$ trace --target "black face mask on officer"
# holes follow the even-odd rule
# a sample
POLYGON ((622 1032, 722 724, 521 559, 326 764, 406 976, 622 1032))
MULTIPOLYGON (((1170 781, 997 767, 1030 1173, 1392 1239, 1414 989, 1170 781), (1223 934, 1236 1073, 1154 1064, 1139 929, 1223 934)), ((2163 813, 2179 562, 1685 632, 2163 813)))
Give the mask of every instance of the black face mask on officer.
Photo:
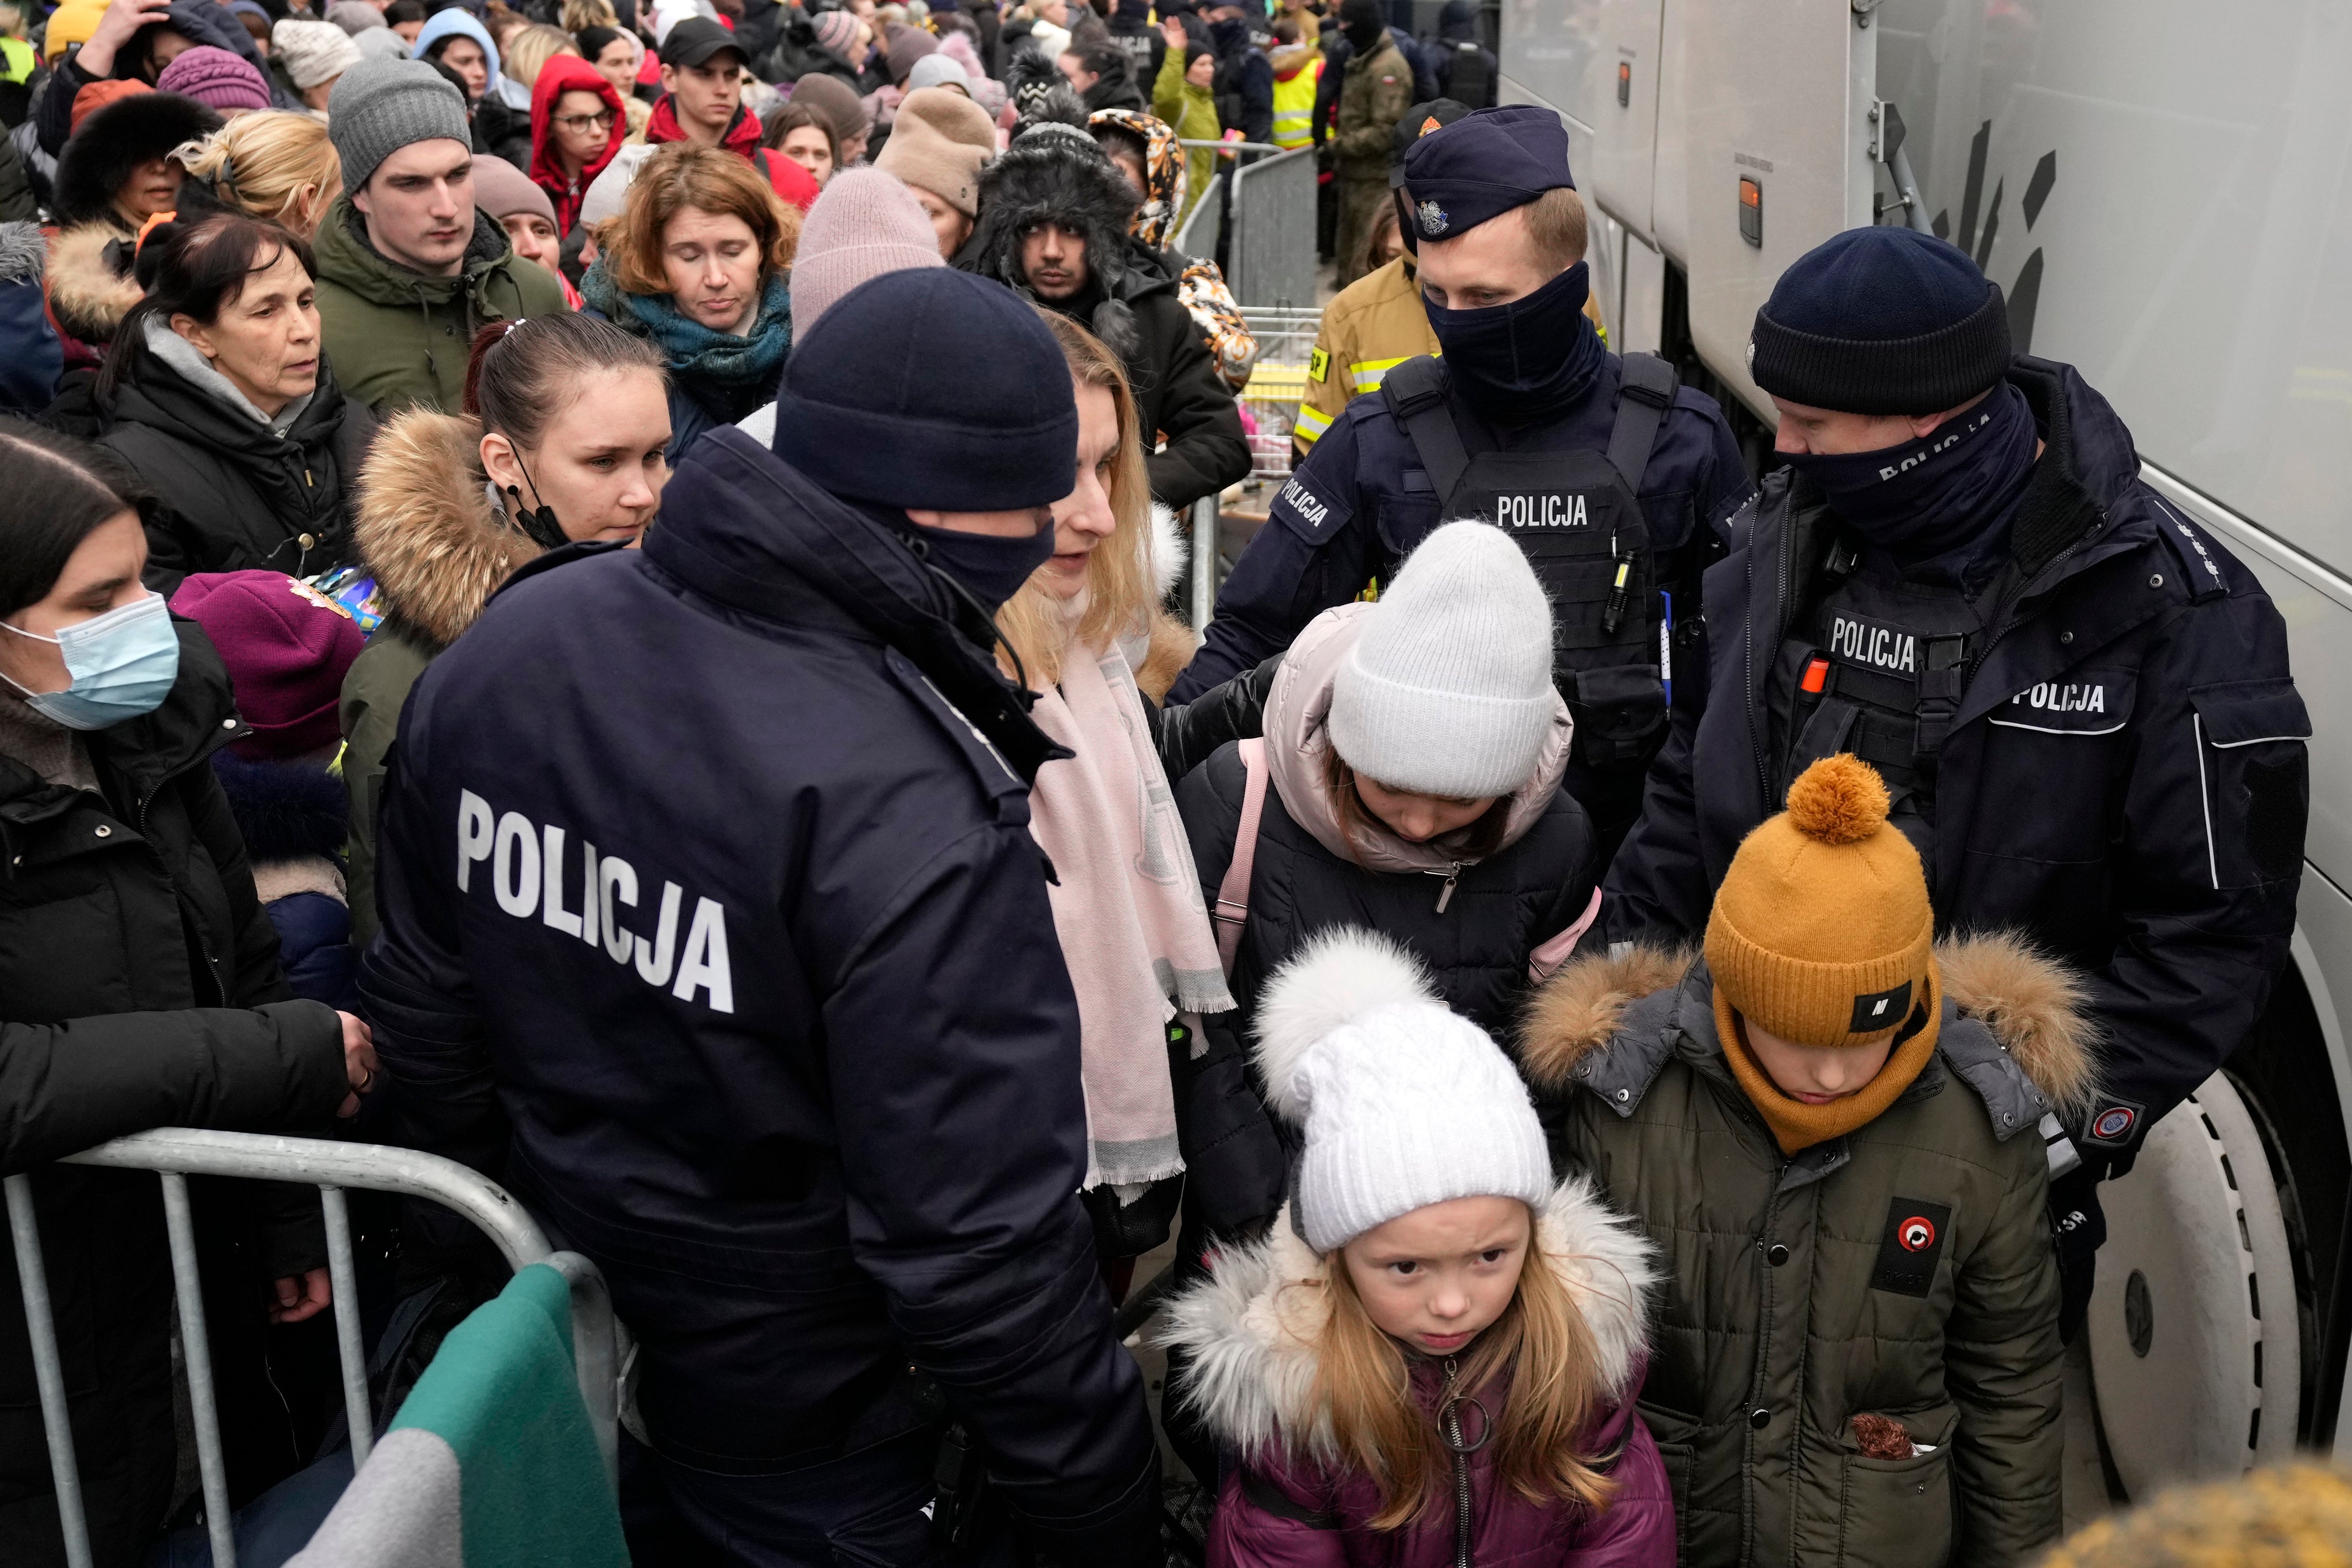
POLYGON ((1340 26, 1353 51, 1360 56, 1375 48, 1385 30, 1384 19, 1376 0, 1350 0, 1340 10, 1340 26))
POLYGON ((1055 531, 1048 510, 1040 507, 1041 525, 1033 536, 1005 536, 971 532, 919 524, 900 515, 900 526, 919 544, 924 559, 966 589, 990 617, 1055 553, 1055 531))
POLYGON ((1453 387, 1488 422, 1505 426, 1531 425, 1566 412, 1588 393, 1605 359, 1605 350, 1583 312, 1589 287, 1589 268, 1581 260, 1526 296, 1505 304, 1468 310, 1447 310, 1423 300, 1425 314, 1439 342, 1453 387))
POLYGON ((1840 518, 1871 544, 1885 551, 1906 574, 1922 571, 1963 582, 1979 576, 1984 554, 2003 543, 2008 516, 2031 477, 2039 437, 2031 406, 2018 386, 2004 381, 1975 405, 1916 440, 1877 451, 1848 454, 1789 454, 1787 462, 1819 486, 1840 518))

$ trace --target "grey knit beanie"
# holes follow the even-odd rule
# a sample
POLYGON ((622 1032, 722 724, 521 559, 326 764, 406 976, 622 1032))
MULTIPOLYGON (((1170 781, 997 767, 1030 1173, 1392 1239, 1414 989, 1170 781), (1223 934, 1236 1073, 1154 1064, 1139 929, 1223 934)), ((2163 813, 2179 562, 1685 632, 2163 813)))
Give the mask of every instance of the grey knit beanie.
POLYGON ((1455 521, 1435 530, 1412 552, 1370 613, 1335 679, 1328 722, 1331 743, 1351 768, 1392 789, 1465 799, 1507 795, 1528 783, 1538 765, 1559 701, 1552 680, 1552 626, 1547 597, 1525 555, 1503 531, 1481 521, 1455 521))
POLYGON ((434 139, 449 139, 471 146, 464 97, 431 63, 423 60, 364 59, 348 68, 334 86, 330 98, 329 134, 341 162, 343 190, 358 191, 389 154, 413 143, 434 139))
POLYGON ((289 17, 277 22, 272 28, 272 56, 297 89, 305 89, 337 79, 362 58, 344 28, 333 23, 289 17))

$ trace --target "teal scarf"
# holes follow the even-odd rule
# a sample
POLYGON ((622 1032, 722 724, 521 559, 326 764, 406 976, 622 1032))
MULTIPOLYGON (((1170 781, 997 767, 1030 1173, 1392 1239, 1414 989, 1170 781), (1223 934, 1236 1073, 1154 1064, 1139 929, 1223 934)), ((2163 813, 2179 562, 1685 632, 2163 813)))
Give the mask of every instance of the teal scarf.
POLYGON ((789 290, 781 274, 765 285, 751 329, 746 337, 713 331, 680 312, 671 294, 623 294, 599 259, 583 277, 582 299, 591 310, 653 342, 660 349, 673 381, 729 424, 772 400, 781 366, 792 343, 789 290), (740 413, 725 412, 740 403, 740 413))

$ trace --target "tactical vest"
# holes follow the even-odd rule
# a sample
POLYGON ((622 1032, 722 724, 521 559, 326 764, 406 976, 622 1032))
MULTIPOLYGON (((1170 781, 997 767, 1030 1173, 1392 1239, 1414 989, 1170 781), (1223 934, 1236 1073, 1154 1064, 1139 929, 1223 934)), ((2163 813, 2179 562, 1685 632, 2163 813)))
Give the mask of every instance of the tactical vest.
POLYGON ((1856 571, 1851 549, 1843 542, 1832 548, 1827 570, 1835 583, 1784 642, 1773 689, 1792 694, 1781 732, 1784 747, 1776 800, 1812 761, 1848 752, 1871 763, 1884 777, 1891 798, 1891 818, 1932 868, 1937 774, 1941 751, 1974 663, 1981 656, 2007 574, 1973 597, 1955 588, 1925 585, 1856 571))
POLYGON ((1625 354, 1615 417, 1606 455, 1585 448, 1469 453, 1452 417, 1446 375, 1435 357, 1417 355, 1387 372, 1381 393, 1406 432, 1439 499, 1441 521, 1476 518, 1501 526, 1524 551, 1552 603, 1555 682, 1574 716, 1576 759, 1591 767, 1645 763, 1663 738, 1667 719, 1661 655, 1667 607, 1657 588, 1646 521, 1637 499, 1642 475, 1680 381, 1675 368, 1654 355, 1625 354))
POLYGON ((1446 96, 1474 110, 1490 106, 1493 102, 1494 83, 1485 49, 1475 41, 1463 40, 1451 45, 1451 58, 1446 96))

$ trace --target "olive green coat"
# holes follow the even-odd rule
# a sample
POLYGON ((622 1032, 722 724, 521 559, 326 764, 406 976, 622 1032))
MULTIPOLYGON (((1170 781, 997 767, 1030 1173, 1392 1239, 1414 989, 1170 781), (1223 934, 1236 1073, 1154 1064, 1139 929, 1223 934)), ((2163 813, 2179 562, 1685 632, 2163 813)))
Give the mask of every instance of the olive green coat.
POLYGON ((375 250, 366 238, 365 219, 344 195, 332 204, 314 240, 323 342, 346 397, 363 403, 382 420, 414 405, 453 414, 460 410, 472 336, 483 324, 562 311, 567 307, 559 280, 542 267, 519 259, 499 224, 477 208, 473 236, 457 277, 431 277, 402 268, 375 250))
POLYGON ((2060 1287, 2048 1218, 2042 1117, 2089 1094, 2087 1033, 2072 978, 2015 941, 1994 937, 1939 946, 1942 1021, 1937 1051, 1912 1087, 1872 1123, 1840 1139, 1784 1157, 1724 1061, 1706 963, 1643 949, 1571 963, 1531 1002, 1522 1049, 1565 1164, 1591 1169, 1612 1202, 1639 1217, 1669 1259, 1641 1409, 1664 1455, 1677 1500, 1680 1561, 1702 1568, 1921 1568, 2022 1563, 2061 1534, 2060 1287), (1895 1460, 1864 1456, 1848 1422, 1860 1412, 1895 1417, 1924 1452, 1895 1460))

